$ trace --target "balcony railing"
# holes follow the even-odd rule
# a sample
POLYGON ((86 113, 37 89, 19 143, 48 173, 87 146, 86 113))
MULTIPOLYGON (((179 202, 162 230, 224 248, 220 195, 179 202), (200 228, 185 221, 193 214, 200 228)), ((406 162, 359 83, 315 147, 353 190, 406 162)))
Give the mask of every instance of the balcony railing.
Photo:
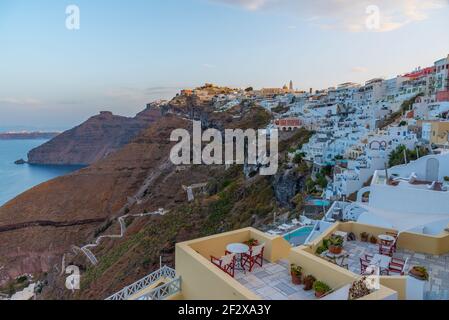
POLYGON ((138 300, 163 300, 181 291, 181 278, 179 277, 161 286, 156 288, 143 296, 138 298, 138 300))
POLYGON ((106 300, 126 300, 151 286, 161 279, 169 279, 169 282, 152 290, 141 297, 137 298, 144 300, 159 300, 164 299, 173 294, 180 292, 181 288, 181 281, 179 277, 176 277, 176 271, 168 266, 165 266, 160 269, 154 272, 140 280, 126 287, 120 291, 113 295, 107 298, 106 300))

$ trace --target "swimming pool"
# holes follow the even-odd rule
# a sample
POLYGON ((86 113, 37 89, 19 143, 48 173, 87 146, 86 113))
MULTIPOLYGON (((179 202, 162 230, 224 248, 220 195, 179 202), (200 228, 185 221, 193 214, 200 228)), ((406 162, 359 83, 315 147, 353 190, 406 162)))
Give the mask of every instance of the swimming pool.
POLYGON ((308 226, 306 227, 302 227, 289 233, 284 236, 284 239, 294 246, 299 246, 304 244, 307 238, 313 230, 315 226, 308 226))
POLYGON ((308 201, 309 203, 315 206, 325 207, 329 207, 331 203, 329 202, 331 201, 319 199, 313 199, 308 201))

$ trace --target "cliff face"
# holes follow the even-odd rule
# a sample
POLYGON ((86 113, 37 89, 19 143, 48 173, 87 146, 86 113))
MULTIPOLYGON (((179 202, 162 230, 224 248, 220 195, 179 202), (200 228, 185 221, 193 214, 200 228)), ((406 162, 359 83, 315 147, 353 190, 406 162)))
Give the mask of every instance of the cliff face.
POLYGON ((169 139, 172 129, 187 127, 188 121, 168 116, 157 121, 136 139, 117 152, 87 168, 42 184, 22 194, 0 208, 0 280, 0 285, 13 278, 25 273, 49 272, 55 264, 60 266, 62 254, 71 251, 71 246, 87 244, 102 225, 112 218, 123 213, 130 200, 139 192, 148 177, 164 171, 167 165, 167 157, 171 148, 169 139))
POLYGON ((116 151, 128 143, 161 116, 161 111, 157 108, 150 108, 138 114, 136 117, 132 118, 117 116, 109 112, 103 112, 98 115, 91 118, 82 124, 57 136, 48 142, 32 150, 28 154, 28 159, 30 164, 73 165, 88 165, 104 158, 110 154, 116 151))

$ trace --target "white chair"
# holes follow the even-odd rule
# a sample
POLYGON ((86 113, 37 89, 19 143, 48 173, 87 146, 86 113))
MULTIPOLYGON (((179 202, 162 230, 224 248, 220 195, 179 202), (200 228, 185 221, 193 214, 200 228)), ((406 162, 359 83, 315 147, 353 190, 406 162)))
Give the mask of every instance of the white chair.
POLYGON ((274 235, 274 236, 277 235, 281 235, 282 233, 278 231, 273 230, 269 230, 268 232, 267 230, 267 234, 274 235))
POLYGON ((313 223, 314 222, 310 219, 304 216, 303 217, 302 215, 301 220, 304 225, 312 225, 313 223))
POLYGON ((292 222, 295 226, 296 225, 302 226, 303 225, 300 221, 295 218, 295 219, 292 220, 292 222))
POLYGON ((418 179, 418 178, 415 172, 412 172, 410 177, 409 178, 409 183, 411 184, 415 183, 418 179))
POLYGON ((288 224, 284 223, 284 224, 279 226, 278 228, 284 231, 287 231, 294 227, 293 225, 288 224))

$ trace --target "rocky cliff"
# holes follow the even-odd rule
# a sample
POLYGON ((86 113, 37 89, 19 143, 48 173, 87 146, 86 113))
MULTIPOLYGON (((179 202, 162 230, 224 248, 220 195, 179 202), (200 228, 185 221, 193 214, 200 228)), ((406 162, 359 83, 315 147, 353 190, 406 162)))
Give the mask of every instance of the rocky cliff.
POLYGON ((116 151, 128 143, 161 116, 161 109, 150 107, 133 118, 129 118, 115 115, 109 112, 101 112, 99 115, 92 117, 82 124, 57 136, 48 142, 32 150, 28 154, 28 161, 30 164, 61 165, 88 165, 104 158, 110 154, 116 151))
MULTIPOLYGON (((40 298, 47 299, 103 299, 116 291, 150 273, 158 267, 160 256, 163 263, 174 266, 174 246, 176 242, 248 226, 260 226, 270 221, 274 210, 280 210, 300 188, 302 176, 287 174, 283 177, 245 176, 242 166, 233 166, 227 170, 222 165, 210 166, 195 165, 180 167, 173 166, 168 158, 173 143, 168 142, 171 131, 178 128, 191 130, 192 122, 186 118, 201 118, 205 127, 232 128, 256 128, 265 127, 271 116, 262 109, 250 104, 243 104, 222 114, 212 112, 208 103, 189 98, 177 98, 166 106, 165 112, 177 113, 162 116, 125 146, 85 169, 40 185, 14 199, 0 209, 0 286, 17 276, 26 273, 38 274, 45 272, 46 285, 40 298), (122 239, 107 239, 92 251, 100 262, 95 266, 76 248, 92 242, 100 235, 118 234, 120 229, 116 218, 126 213, 135 214, 154 211, 161 207, 169 211, 163 216, 130 217, 126 221, 127 231, 122 239), (71 264, 80 266, 82 273, 82 289, 74 294, 65 289, 63 267, 71 264), (196 195, 195 201, 189 203, 183 187, 199 183, 207 183, 206 191, 196 195)), ((281 158, 285 159, 285 153, 288 148, 299 143, 306 133, 300 132, 296 135, 281 136, 281 158)))

